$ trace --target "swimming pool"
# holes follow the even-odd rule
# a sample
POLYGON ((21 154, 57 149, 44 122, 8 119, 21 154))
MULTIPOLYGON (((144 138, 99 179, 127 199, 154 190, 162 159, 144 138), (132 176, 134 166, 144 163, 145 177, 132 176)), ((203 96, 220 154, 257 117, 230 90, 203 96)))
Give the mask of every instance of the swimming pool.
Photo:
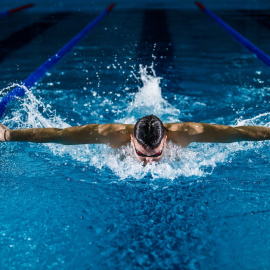
MULTIPOLYGON (((136 163, 129 147, 113 150, 106 146, 66 146, 45 144, 15 143, 1 144, 0 165, 1 169, 0 262, 1 269, 269 269, 269 203, 269 142, 243 143, 230 144, 193 144, 187 149, 169 145, 162 163, 144 167, 136 163)), ((132 123, 145 114, 154 113, 165 122, 180 121, 192 121, 236 125, 260 125, 269 126, 269 68, 237 43, 201 12, 195 8, 192 10, 115 10, 100 23, 76 48, 51 70, 26 97, 13 103, 8 108, 2 123, 12 128, 50 126, 61 127, 94 123, 122 122, 132 123)), ((95 17, 96 13, 70 12, 41 13, 29 11, 3 20, 0 87, 2 96, 24 79, 95 17), (16 37, 24 37, 22 42, 16 37)), ((268 13, 263 11, 249 12, 242 10, 218 10, 218 15, 268 54, 269 34, 266 18, 268 13)))

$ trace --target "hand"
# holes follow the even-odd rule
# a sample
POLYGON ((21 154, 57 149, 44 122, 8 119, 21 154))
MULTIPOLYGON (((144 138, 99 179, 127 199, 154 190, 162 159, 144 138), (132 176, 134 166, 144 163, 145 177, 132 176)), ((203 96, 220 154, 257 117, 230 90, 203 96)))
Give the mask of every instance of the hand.
POLYGON ((7 127, 1 124, 0 125, 0 142, 5 142, 5 138, 8 140, 9 138, 9 130, 7 127), (4 137, 5 130, 7 130, 6 133, 5 135, 7 136, 4 137))

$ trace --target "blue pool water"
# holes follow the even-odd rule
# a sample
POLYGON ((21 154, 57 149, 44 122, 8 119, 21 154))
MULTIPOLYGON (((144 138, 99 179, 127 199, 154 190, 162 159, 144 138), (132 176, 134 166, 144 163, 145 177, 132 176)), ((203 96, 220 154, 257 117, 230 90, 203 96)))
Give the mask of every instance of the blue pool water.
MULTIPOLYGON (((269 269, 270 217, 269 142, 246 142, 230 144, 193 144, 186 149, 169 144, 161 163, 142 167, 134 158, 129 146, 114 151, 105 145, 64 146, 53 144, 14 143, 1 143, 0 173, 0 269, 269 269)), ((237 43, 204 14, 195 8, 188 10, 116 10, 102 21, 81 43, 47 74, 25 98, 13 102, 8 108, 2 123, 11 128, 46 127, 63 127, 93 123, 135 123, 139 117, 153 113, 166 122, 191 121, 235 125, 255 125, 270 126, 269 100, 269 68, 237 43)), ((29 75, 87 24, 98 13, 70 12, 44 13, 31 11, 2 19, 0 63, 1 67, 0 87, 2 96, 12 89, 29 75)), ((268 54, 270 38, 267 11, 219 10, 218 15, 268 54)))

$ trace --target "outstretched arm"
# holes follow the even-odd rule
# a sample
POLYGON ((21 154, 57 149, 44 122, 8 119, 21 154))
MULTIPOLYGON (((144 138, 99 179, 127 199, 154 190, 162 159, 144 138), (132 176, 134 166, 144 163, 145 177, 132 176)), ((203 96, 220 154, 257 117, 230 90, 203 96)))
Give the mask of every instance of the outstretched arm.
POLYGON ((41 128, 21 129, 13 130, 7 129, 4 125, 0 125, 0 141, 21 141, 39 143, 57 143, 69 145, 76 144, 109 144, 113 148, 117 148, 128 143, 130 139, 130 135, 133 131, 133 125, 115 124, 88 124, 90 125, 71 127, 62 129, 54 128, 41 128))
POLYGON ((243 141, 251 141, 270 140, 270 128, 266 127, 254 126, 240 126, 234 127, 223 125, 201 123, 185 122, 183 123, 167 124, 163 125, 169 130, 168 138, 176 143, 181 145, 184 147, 188 146, 191 142, 228 143, 243 141))

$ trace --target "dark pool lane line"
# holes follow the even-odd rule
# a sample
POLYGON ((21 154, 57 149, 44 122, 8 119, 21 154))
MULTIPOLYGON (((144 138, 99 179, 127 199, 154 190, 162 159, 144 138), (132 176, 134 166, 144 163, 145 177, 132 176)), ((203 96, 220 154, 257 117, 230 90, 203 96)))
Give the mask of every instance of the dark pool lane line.
POLYGON ((36 22, 17 31, 13 33, 5 39, 0 41, 0 63, 2 62, 16 51, 28 44, 38 36, 44 33, 48 29, 55 25, 72 14, 71 12, 60 12, 54 13, 48 15, 44 17, 38 22, 36 22))
POLYGON ((263 25, 269 29, 270 29, 270 10, 238 10, 245 16, 253 18, 259 23, 263 25))
POLYGON ((155 69, 158 77, 167 73, 170 66, 173 67, 173 63, 174 51, 170 33, 167 21, 167 12, 163 10, 145 10, 143 16, 142 33, 141 31, 140 41, 138 45, 138 51, 137 55, 140 62, 140 64, 148 65, 149 67, 153 61, 156 65, 155 69), (156 60, 154 61, 152 55, 156 56, 156 60))

